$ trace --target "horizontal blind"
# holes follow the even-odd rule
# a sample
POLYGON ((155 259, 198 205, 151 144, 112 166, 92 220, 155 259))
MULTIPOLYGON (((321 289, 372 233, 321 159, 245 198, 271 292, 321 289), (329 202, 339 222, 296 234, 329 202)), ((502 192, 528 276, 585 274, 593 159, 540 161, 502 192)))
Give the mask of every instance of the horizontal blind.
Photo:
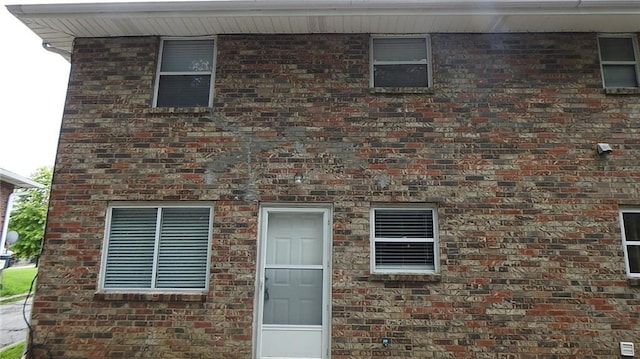
POLYGON ((161 67, 161 72, 211 72, 213 68, 214 43, 212 39, 207 40, 165 40, 163 44, 162 62, 161 67))
POLYGON ((433 214, 433 210, 387 210, 377 209, 375 212, 375 238, 421 238, 425 239, 434 237, 433 214))
POLYGON ((206 283, 207 255, 209 234, 210 208, 163 208, 156 284, 157 288, 205 288, 206 283))
POLYGON ((157 210, 153 208, 112 208, 106 262, 104 288, 151 288, 154 254, 157 210))
POLYGON ((383 61, 388 61, 392 62, 399 61, 422 61, 426 62, 427 59, 426 38, 375 38, 373 41, 373 46, 374 62, 383 61))
POLYGON ((379 242, 375 242, 375 263, 377 268, 400 269, 434 269, 434 242, 379 242))

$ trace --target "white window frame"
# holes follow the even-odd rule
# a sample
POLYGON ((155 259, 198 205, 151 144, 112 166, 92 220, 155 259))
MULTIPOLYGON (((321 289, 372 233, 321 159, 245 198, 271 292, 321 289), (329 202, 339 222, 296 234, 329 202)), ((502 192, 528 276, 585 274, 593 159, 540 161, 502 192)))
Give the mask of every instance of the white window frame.
POLYGON ((625 264, 625 269, 628 277, 635 278, 640 278, 640 272, 634 273, 631 272, 629 256, 627 246, 640 246, 640 240, 635 241, 633 240, 629 240, 626 238, 624 217, 622 216, 626 213, 635 213, 640 214, 640 208, 624 208, 619 211, 619 216, 621 232, 623 249, 625 264))
POLYGON ((138 293, 207 293, 209 286, 210 275, 211 249, 213 230, 213 223, 214 209, 212 203, 195 202, 173 203, 141 203, 137 202, 125 203, 118 202, 109 205, 107 211, 100 270, 99 286, 98 291, 105 293, 113 292, 138 293), (156 213, 155 236, 152 270, 152 285, 148 288, 114 287, 105 288, 107 265, 112 219, 112 211, 117 208, 142 209, 193 208, 203 209, 204 208, 209 210, 209 216, 207 246, 205 269, 205 278, 204 287, 200 288, 159 288, 155 287, 156 276, 160 243, 160 232, 161 226, 160 221, 162 213, 161 209, 156 213))
POLYGON ((635 69, 636 84, 635 87, 640 87, 640 60, 638 46, 638 40, 637 35, 633 34, 601 34, 597 36, 597 41, 599 60, 601 72, 601 77, 603 88, 618 88, 616 87, 608 87, 606 86, 604 69, 605 65, 617 65, 626 66, 633 65, 635 69), (610 38, 631 39, 634 53, 635 61, 604 61, 602 58, 602 52, 600 46, 600 38, 610 38))
POLYGON ((203 36, 201 37, 165 37, 161 38, 158 55, 158 58, 156 66, 156 73, 154 86, 153 107, 158 107, 158 97, 160 81, 160 76, 198 75, 210 75, 210 83, 208 103, 207 107, 212 107, 213 103, 215 78, 217 62, 217 46, 218 40, 216 36, 203 36), (211 71, 187 71, 161 72, 164 47, 165 41, 196 41, 198 40, 212 40, 213 42, 212 66, 211 71))
MULTIPOLYGON (((433 84, 432 75, 431 40, 429 34, 402 34, 398 35, 380 34, 371 35, 369 44, 370 52, 370 87, 375 89, 375 66, 380 65, 426 65, 427 69, 427 86, 422 88, 432 88, 433 84), (427 58, 421 61, 375 61, 374 50, 374 40, 383 38, 386 39, 392 38, 396 38, 400 39, 404 38, 413 39, 425 39, 426 54, 427 58)), ((408 86, 397 86, 397 88, 402 88, 408 86)))
POLYGON ((382 274, 434 274, 439 272, 439 256, 437 208, 433 205, 422 205, 418 206, 402 205, 378 205, 372 207, 370 211, 370 269, 371 273, 382 274), (381 242, 385 242, 398 241, 398 238, 380 238, 376 237, 376 210, 393 211, 423 211, 427 210, 432 211, 433 238, 404 238, 404 242, 425 243, 433 243, 433 269, 400 269, 378 268, 376 265, 376 243, 381 242))

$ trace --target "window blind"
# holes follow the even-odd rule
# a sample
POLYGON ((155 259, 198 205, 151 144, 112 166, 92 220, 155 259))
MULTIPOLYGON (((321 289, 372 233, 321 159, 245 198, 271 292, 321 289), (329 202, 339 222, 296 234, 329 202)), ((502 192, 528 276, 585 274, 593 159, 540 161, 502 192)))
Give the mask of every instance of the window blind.
POLYGON ((379 209, 375 211, 375 238, 433 238, 434 234, 433 221, 433 210, 381 210, 379 209))
POLYGON ((151 208, 113 208, 112 212, 108 243, 108 251, 106 260, 104 288, 151 288, 154 257, 155 240, 157 209, 151 208))
POLYGON ((214 39, 202 39, 198 40, 163 40, 160 68, 157 76, 155 106, 168 107, 209 106, 211 101, 212 79, 214 71, 214 39))
POLYGON ((112 208, 107 243, 103 287, 107 289, 206 289, 209 239, 210 235, 210 207, 179 207, 131 208, 112 208))
POLYGON ((415 271, 435 271, 435 246, 434 211, 430 209, 374 209, 373 250, 373 270, 406 272, 415 271))
POLYGON ((373 40, 373 48, 374 62, 385 61, 397 62, 402 61, 420 61, 426 63, 427 59, 426 40, 423 38, 377 38, 373 40))
POLYGON ((157 288, 205 288, 207 256, 209 229, 209 208, 167 208, 163 210, 158 260, 157 283, 157 288))
POLYGON ((162 57, 161 72, 211 72, 213 66, 214 40, 165 40, 163 44, 163 52, 162 57))
POLYGON ((433 269, 434 261, 434 242, 408 242, 404 243, 394 242, 375 242, 375 259, 376 267, 380 268, 395 269, 433 269))

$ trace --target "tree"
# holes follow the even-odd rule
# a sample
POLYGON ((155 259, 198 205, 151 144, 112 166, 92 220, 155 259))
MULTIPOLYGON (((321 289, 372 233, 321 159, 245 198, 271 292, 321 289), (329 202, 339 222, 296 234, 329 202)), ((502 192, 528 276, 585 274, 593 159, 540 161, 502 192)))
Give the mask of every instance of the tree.
POLYGON ((42 188, 31 188, 23 190, 22 195, 18 196, 15 201, 8 226, 9 230, 13 230, 19 233, 19 240, 9 248, 15 252, 16 256, 22 258, 33 258, 38 256, 40 252, 41 244, 44 234, 51 183, 52 175, 52 169, 47 167, 40 167, 35 173, 31 175, 31 179, 45 186, 42 188))

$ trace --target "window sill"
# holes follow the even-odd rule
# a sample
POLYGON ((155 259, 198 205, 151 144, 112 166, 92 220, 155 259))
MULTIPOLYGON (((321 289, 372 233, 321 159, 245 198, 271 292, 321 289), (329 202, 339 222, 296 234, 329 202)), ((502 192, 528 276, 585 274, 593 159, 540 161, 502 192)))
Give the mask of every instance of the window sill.
POLYGON ((627 282, 629 286, 640 287, 640 277, 636 278, 635 277, 633 278, 627 278, 627 282))
POLYGON ((138 301, 153 302, 206 302, 207 295, 203 293, 130 293, 108 292, 98 292, 94 294, 94 300, 105 301, 121 301, 134 302, 138 301))
POLYGON ((605 88, 605 93, 608 95, 640 95, 640 88, 636 87, 622 88, 605 88))
POLYGON ((210 113, 213 109, 213 107, 153 107, 149 109, 149 113, 154 114, 175 114, 210 113))
POLYGON ((431 87, 373 87, 369 89, 371 94, 433 94, 435 90, 431 87))
POLYGON ((421 282, 436 283, 441 281, 441 275, 436 273, 428 273, 424 274, 370 274, 365 280, 376 282, 378 281, 383 282, 421 282))

